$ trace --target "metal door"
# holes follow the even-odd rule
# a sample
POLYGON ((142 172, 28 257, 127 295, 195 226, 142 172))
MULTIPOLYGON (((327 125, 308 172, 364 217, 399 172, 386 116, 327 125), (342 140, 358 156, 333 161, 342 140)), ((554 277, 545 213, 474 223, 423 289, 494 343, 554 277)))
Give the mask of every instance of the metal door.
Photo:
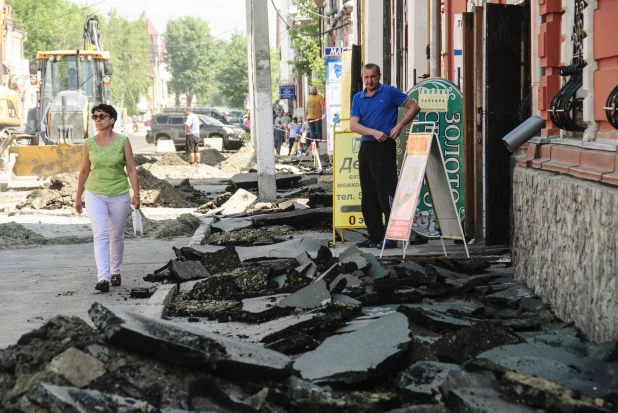
POLYGON ((485 6, 485 92, 483 108, 484 115, 485 177, 485 235, 486 245, 500 245, 509 243, 510 229, 510 209, 512 189, 511 177, 510 154, 501 139, 520 123, 517 113, 522 97, 522 84, 525 70, 522 70, 522 35, 528 23, 524 21, 524 6, 517 5, 487 4, 485 6))

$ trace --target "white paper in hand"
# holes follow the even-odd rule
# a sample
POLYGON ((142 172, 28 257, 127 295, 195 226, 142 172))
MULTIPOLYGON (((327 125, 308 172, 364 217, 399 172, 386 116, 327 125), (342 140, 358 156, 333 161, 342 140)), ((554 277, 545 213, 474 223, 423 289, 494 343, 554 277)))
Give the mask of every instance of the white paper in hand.
POLYGON ((131 204, 132 214, 132 218, 134 233, 135 236, 142 236, 143 234, 142 220, 140 211, 137 209, 132 205, 131 204))

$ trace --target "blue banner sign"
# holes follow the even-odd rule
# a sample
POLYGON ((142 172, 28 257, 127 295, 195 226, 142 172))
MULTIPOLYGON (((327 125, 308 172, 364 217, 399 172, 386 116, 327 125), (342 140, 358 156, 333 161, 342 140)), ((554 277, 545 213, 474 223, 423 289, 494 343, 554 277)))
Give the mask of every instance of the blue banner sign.
POLYGON ((279 91, 280 89, 279 98, 282 99, 293 99, 296 97, 295 90, 295 86, 280 86, 279 91))

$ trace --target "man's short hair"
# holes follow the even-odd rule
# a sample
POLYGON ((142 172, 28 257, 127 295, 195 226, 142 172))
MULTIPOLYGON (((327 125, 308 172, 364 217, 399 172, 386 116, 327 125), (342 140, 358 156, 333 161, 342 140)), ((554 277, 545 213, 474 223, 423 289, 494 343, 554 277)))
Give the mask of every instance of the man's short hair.
POLYGON ((295 116, 293 119, 294 122, 297 122, 298 120, 297 116, 296 118, 295 116))
POLYGON ((381 76, 380 68, 377 64, 371 63, 367 63, 369 64, 365 64, 362 68, 362 70, 369 70, 376 69, 377 73, 377 74, 381 76))
POLYGON ((192 112, 192 109, 190 107, 186 107, 182 109, 186 111, 188 112, 192 112))

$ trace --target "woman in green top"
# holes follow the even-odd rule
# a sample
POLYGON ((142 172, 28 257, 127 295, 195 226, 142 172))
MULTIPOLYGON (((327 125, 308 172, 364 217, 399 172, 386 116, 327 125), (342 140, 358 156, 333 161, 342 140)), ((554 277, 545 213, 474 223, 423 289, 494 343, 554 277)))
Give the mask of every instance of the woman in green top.
POLYGON ((124 228, 131 204, 136 208, 140 208, 138 175, 130 143, 126 136, 113 132, 113 126, 117 119, 117 112, 111 105, 101 104, 92 108, 92 115, 98 134, 86 140, 83 153, 83 163, 79 175, 75 205, 76 213, 81 214, 83 210, 82 197, 85 191, 86 206, 93 231, 95 256, 98 282, 94 288, 104 293, 109 291, 110 281, 112 286, 121 286, 120 272, 123 260, 124 242, 124 228), (130 188, 127 180, 127 174, 133 190, 133 198, 129 193, 130 188))

